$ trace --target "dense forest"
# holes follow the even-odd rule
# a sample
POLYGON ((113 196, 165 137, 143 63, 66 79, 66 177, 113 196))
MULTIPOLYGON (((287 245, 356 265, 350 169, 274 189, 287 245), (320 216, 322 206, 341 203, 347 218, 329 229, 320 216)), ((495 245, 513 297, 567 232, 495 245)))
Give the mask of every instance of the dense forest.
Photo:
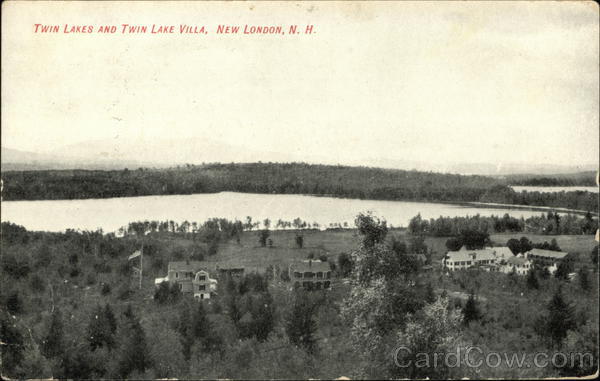
POLYGON ((8 171, 2 173, 4 200, 74 199, 205 193, 228 191, 257 193, 306 194, 364 199, 445 202, 483 202, 564 208, 594 212, 598 210, 598 195, 582 191, 553 193, 527 192, 516 193, 503 181, 488 177, 360 167, 313 165, 298 163, 282 164, 268 163, 246 164, 212 164, 164 169, 145 169, 114 171, 63 170, 39 171, 8 171))
POLYGON ((582 172, 570 174, 538 175, 528 174, 510 175, 505 177, 506 182, 511 185, 520 186, 597 186, 596 181, 596 172, 582 172))

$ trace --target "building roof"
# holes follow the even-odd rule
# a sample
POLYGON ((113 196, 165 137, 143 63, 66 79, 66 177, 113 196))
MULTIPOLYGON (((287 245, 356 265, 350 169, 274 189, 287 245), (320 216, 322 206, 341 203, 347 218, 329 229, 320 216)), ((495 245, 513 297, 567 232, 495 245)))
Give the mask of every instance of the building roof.
POLYGON ((319 260, 306 260, 301 262, 297 262, 290 265, 291 271, 306 272, 322 272, 331 271, 331 268, 329 262, 323 262, 319 260))
POLYGON ((514 256, 513 252, 508 247, 504 246, 498 246, 496 247, 491 247, 491 249, 495 252, 497 257, 506 259, 510 258, 514 256))
POLYGON ((175 261, 173 262, 169 262, 168 267, 168 271, 184 271, 195 272, 206 267, 203 262, 197 261, 175 261))
POLYGON ((565 257, 568 253, 567 252, 557 251, 547 250, 534 248, 527 253, 529 255, 533 255, 550 258, 557 259, 561 259, 565 257))
POLYGON ((448 251, 447 255, 451 261, 470 261, 477 260, 475 261, 486 260, 491 260, 495 259, 495 255, 493 250, 491 249, 467 250, 464 246, 458 251, 448 251))
POLYGON ((511 265, 522 266, 527 263, 530 262, 529 260, 523 257, 519 257, 513 256, 506 259, 506 262, 511 265))

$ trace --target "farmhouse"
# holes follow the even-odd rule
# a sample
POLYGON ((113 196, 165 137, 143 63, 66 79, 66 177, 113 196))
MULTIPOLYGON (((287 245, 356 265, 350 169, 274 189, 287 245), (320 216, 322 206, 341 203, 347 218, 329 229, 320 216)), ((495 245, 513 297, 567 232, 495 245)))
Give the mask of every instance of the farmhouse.
POLYGON ((216 291, 217 280, 210 278, 209 274, 202 262, 194 261, 181 261, 179 262, 169 262, 167 276, 162 278, 155 278, 155 285, 157 286, 164 282, 169 282, 171 285, 176 283, 182 293, 191 294, 196 298, 203 299, 209 299, 212 292, 216 291))
POLYGON ((302 287, 308 290, 317 289, 329 289, 331 286, 331 268, 329 263, 318 260, 306 260, 301 262, 291 264, 289 267, 289 275, 295 287, 302 287))

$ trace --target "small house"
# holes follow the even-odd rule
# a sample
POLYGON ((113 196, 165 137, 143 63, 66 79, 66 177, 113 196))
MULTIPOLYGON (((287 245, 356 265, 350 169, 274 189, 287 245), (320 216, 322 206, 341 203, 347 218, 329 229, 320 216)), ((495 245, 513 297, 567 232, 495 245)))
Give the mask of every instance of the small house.
POLYGON ((308 290, 331 289, 331 281, 332 273, 330 263, 318 260, 304 260, 304 261, 291 264, 289 267, 289 275, 295 287, 301 287, 308 290))
POLYGON ((202 262, 194 261, 179 261, 177 262, 169 262, 168 266, 167 277, 155 278, 155 286, 159 286, 162 282, 169 282, 171 285, 176 284, 181 292, 185 294, 192 294, 195 298, 202 299, 209 299, 216 290, 218 280, 210 278, 209 274, 202 262))

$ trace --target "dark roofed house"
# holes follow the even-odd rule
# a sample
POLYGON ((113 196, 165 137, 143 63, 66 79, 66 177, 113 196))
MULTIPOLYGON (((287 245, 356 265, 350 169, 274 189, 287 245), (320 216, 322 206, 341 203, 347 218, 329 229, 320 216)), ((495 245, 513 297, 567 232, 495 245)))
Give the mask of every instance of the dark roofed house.
POLYGON ((330 289, 331 287, 331 268, 329 263, 318 260, 305 260, 305 261, 293 263, 289 267, 289 275, 295 287, 302 287, 307 290, 330 289))
POLYGON ((171 284, 177 284, 182 293, 191 293, 195 298, 202 299, 209 299, 212 291, 214 293, 216 289, 217 280, 210 278, 207 267, 205 262, 193 261, 177 261, 173 262, 169 262, 167 276, 163 278, 155 278, 155 285, 158 286, 165 281, 171 284))
POLYGON ((239 278, 243 276, 245 271, 245 268, 241 267, 217 267, 218 271, 221 276, 229 276, 235 278, 239 278))

